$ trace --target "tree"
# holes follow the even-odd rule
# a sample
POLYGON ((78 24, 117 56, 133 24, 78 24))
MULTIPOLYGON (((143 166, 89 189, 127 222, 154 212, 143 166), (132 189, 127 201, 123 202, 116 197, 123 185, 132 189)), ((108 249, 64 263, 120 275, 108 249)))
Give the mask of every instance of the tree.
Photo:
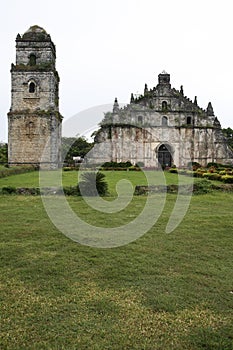
POLYGON ((8 160, 8 145, 5 143, 0 143, 0 164, 7 164, 8 160))
POLYGON ((65 163, 72 164, 74 163, 73 158, 79 156, 83 158, 91 149, 93 147, 93 143, 89 143, 86 139, 85 137, 77 137, 79 138, 71 137, 63 137, 62 140, 62 158, 65 163))
POLYGON ((232 130, 229 126, 228 128, 222 129, 224 135, 227 139, 228 144, 233 150, 233 128, 232 130))

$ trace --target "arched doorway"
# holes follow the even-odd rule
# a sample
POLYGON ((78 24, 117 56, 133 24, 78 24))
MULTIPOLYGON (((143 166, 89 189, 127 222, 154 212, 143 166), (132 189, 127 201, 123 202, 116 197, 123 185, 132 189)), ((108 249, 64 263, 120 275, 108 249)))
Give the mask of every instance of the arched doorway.
POLYGON ((163 144, 159 147, 158 152, 158 160, 161 166, 164 167, 170 167, 172 165, 172 161, 171 148, 170 146, 166 144, 163 144))

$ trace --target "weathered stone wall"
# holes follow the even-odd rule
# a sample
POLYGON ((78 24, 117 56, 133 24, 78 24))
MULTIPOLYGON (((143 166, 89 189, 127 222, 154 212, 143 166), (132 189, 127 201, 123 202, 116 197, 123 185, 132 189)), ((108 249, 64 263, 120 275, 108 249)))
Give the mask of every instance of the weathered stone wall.
POLYGON ((58 99, 58 94, 59 76, 55 69, 55 47, 50 37, 41 27, 33 26, 22 36, 18 35, 16 41, 16 65, 12 65, 11 74, 12 93, 11 96, 11 107, 8 116, 8 143, 9 153, 8 157, 10 165, 17 164, 40 164, 42 153, 44 153, 43 161, 49 167, 56 168, 61 160, 61 117, 59 112, 58 99), (31 55, 35 56, 31 62, 31 55), (43 152, 46 145, 46 153, 43 152))
POLYGON ((229 163, 233 163, 233 154, 227 145, 226 140, 222 132, 220 123, 214 114, 211 102, 205 111, 197 105, 197 98, 193 102, 183 95, 183 88, 179 91, 171 88, 170 83, 170 75, 165 73, 159 75, 159 84, 154 88, 150 90, 145 86, 144 95, 134 98, 132 95, 130 104, 121 109, 119 108, 117 100, 115 100, 112 113, 107 113, 96 136, 95 141, 97 151, 93 156, 92 161, 97 162, 111 161, 121 162, 130 161, 134 164, 142 161, 146 167, 158 167, 160 145, 164 145, 168 146, 171 155, 172 163, 179 167, 186 167, 190 161, 195 161, 205 166, 210 162, 216 162, 225 164, 229 163))

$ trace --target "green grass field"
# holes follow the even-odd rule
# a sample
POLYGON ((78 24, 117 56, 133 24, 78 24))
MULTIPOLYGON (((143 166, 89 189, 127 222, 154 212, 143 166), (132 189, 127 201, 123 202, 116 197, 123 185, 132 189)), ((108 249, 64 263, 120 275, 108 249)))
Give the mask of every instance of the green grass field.
MULTIPOLYGON (((118 180, 124 179, 129 180, 133 186, 140 185, 146 185, 147 181, 145 176, 143 172, 137 171, 100 171, 106 175, 106 179, 108 183, 110 193, 115 196, 116 192, 115 187, 118 180)), ((35 171, 23 174, 15 175, 7 176, 9 177, 0 178, 0 188, 5 186, 24 187, 39 187, 39 172, 35 171)), ((156 172, 156 171, 152 173, 155 174, 153 182, 156 184, 161 184, 165 182, 168 184, 176 184, 178 178, 177 174, 172 174, 168 172, 156 172)), ((62 176, 63 182, 63 186, 75 186, 78 181, 78 171, 69 171, 67 172, 63 172, 62 176)), ((189 177, 180 175, 181 180, 182 178, 182 183, 187 184, 192 180, 199 181, 199 179, 193 179, 189 177)), ((56 176, 56 172, 52 171, 50 176, 52 177, 56 176)))
MULTIPOLYGON (((215 192, 206 195, 193 196, 186 216, 178 228, 170 234, 165 234, 165 228, 176 199, 176 195, 167 195, 166 205, 157 223, 141 238, 125 246, 109 249, 92 248, 73 242, 56 229, 49 219, 39 196, 0 196, 1 262, 1 302, 0 349, 62 349, 119 350, 126 349, 171 350, 233 350, 233 261, 232 257, 233 245, 232 214, 233 193, 215 192)), ((133 204, 117 215, 99 213, 87 207, 81 197, 69 197, 69 202, 73 210, 84 219, 97 226, 116 226, 137 215, 145 200, 145 196, 136 196, 133 200, 133 204)), ((36 186, 36 172, 8 177, 8 185, 19 186, 36 186)), ((114 183, 123 175, 111 172, 108 181, 113 192, 114 183)), ((64 176, 64 183, 73 185, 73 174, 67 172, 64 176)), ((133 182, 139 184, 141 174, 132 172, 133 182)), ((2 187, 4 178, 0 180, 2 187)))

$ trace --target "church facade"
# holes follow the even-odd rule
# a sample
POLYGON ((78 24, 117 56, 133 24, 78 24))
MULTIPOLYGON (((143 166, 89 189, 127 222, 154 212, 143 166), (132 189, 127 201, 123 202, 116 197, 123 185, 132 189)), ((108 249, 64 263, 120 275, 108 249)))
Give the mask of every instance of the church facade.
POLYGON ((8 161, 10 166, 17 165, 32 164, 36 166, 42 165, 49 168, 57 168, 61 160, 61 126, 62 118, 59 112, 59 76, 56 70, 55 64, 56 60, 56 50, 49 34, 42 28, 38 26, 31 26, 29 30, 22 35, 17 34, 16 43, 16 63, 11 66, 11 107, 8 116, 8 161))
POLYGON ((131 95, 131 100, 129 104, 123 108, 119 108, 118 100, 115 99, 112 112, 106 113, 95 138, 96 151, 92 154, 94 162, 101 163, 107 161, 124 162, 129 161, 133 164, 140 163, 147 167, 168 167, 175 165, 178 167, 186 167, 191 162, 197 162, 203 166, 211 162, 215 162, 223 164, 233 164, 233 153, 229 147, 223 134, 219 120, 214 113, 211 103, 209 103, 206 109, 199 108, 196 96, 193 102, 183 94, 183 86, 178 90, 171 87, 169 74, 164 71, 158 76, 158 85, 150 90, 145 84, 144 94, 139 96, 131 95))

